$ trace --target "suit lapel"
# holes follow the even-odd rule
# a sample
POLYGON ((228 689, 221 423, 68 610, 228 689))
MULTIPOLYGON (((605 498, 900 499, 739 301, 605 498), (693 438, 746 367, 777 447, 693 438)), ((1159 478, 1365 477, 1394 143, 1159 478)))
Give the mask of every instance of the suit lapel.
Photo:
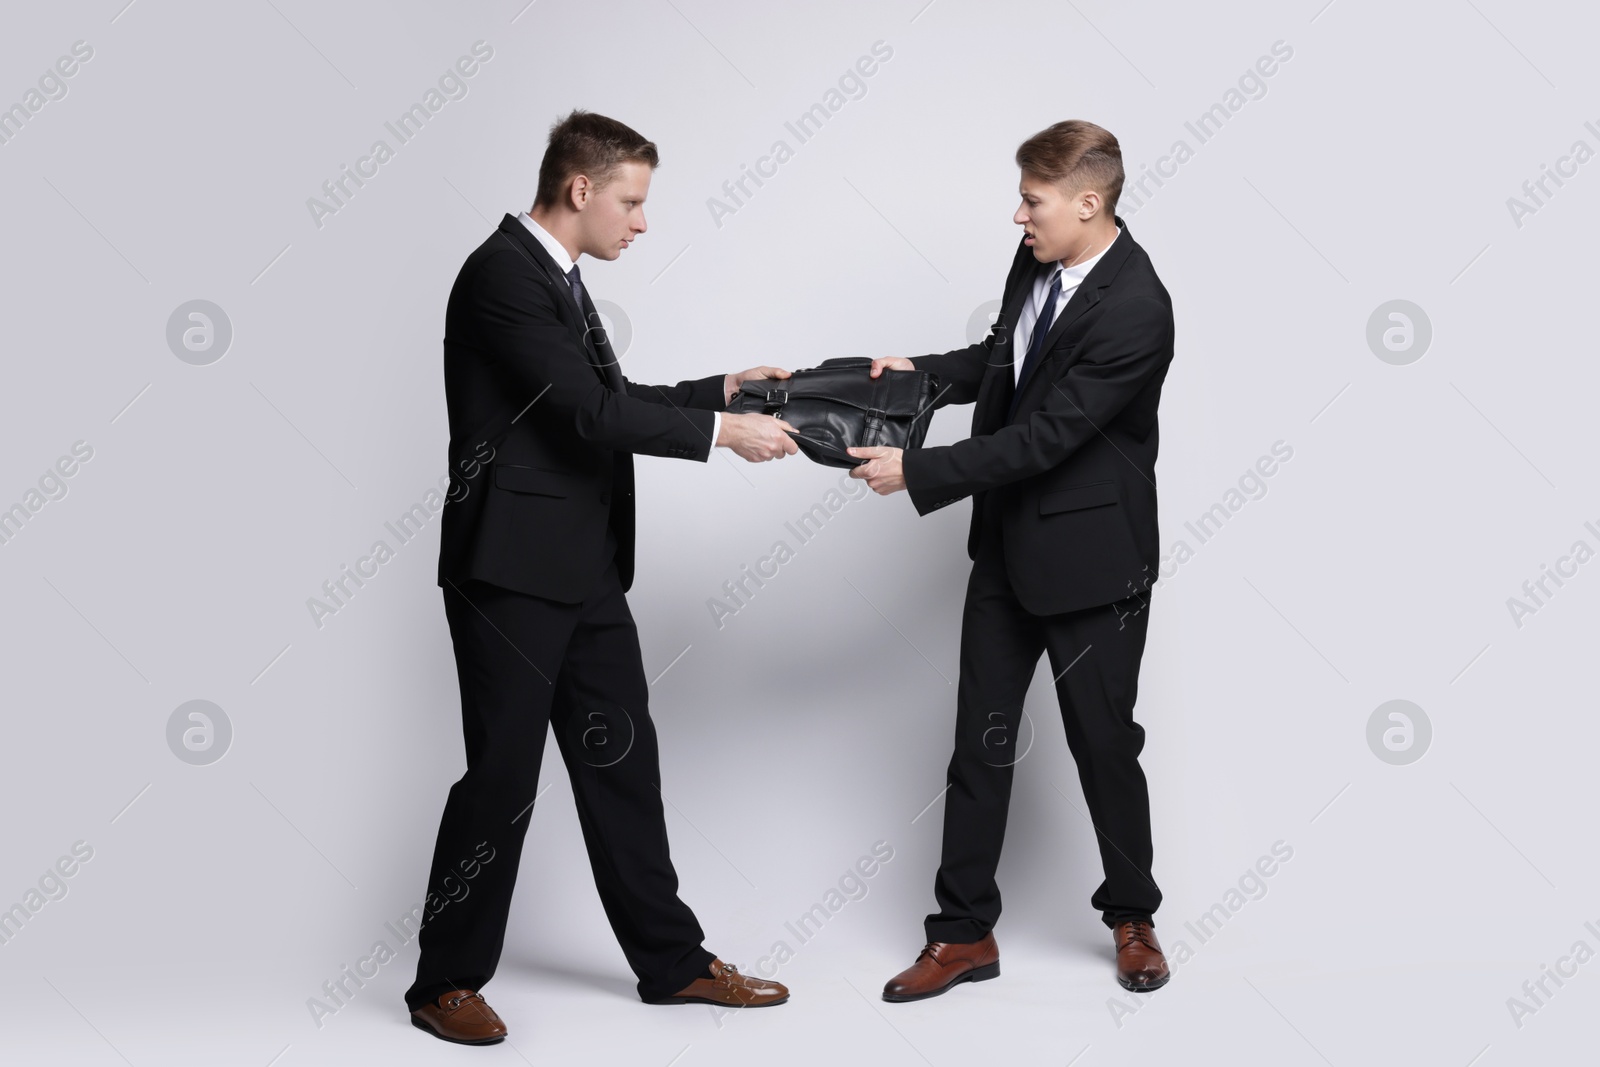
POLYGON ((584 308, 579 308, 574 301, 570 284, 543 246, 517 217, 507 213, 498 229, 541 273, 557 294, 556 299, 563 303, 568 312, 567 326, 588 356, 587 361, 605 384, 618 391, 623 389, 620 372, 616 367, 598 315, 595 311, 585 288, 584 308))
MULTIPOLYGON (((1016 355, 1015 336, 1021 313, 1036 281, 1039 270, 1036 265, 1032 270, 1024 270, 1014 290, 1007 299, 1002 309, 1001 320, 1005 325, 1005 353, 1004 366, 1014 375, 1016 355)), ((996 365, 1002 360, 993 360, 996 365)))
MULTIPOLYGON (((1003 297, 1004 302, 997 323, 1003 325, 1003 331, 990 357, 977 402, 977 425, 984 427, 986 432, 1000 424, 1014 388, 1015 370, 1015 335, 1021 312, 1031 292, 1040 269, 1036 263, 1030 263, 1029 268, 1022 270, 1011 291, 1003 297)), ((1031 252, 1023 245, 1018 258, 1025 252, 1031 262, 1031 252)))
POLYGON ((589 324, 585 330, 584 339, 587 349, 607 384, 616 392, 624 392, 625 386, 618 362, 614 354, 600 316, 591 300, 586 286, 583 291, 583 312, 585 321, 589 324))

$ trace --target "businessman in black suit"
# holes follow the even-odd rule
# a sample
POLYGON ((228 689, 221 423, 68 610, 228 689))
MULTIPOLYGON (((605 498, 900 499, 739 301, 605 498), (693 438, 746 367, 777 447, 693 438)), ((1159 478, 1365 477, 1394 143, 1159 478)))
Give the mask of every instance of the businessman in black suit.
POLYGON ((657 746, 636 629, 624 595, 633 579, 635 498, 632 453, 705 461, 715 445, 756 463, 798 451, 781 419, 723 411, 743 380, 789 375, 768 366, 660 387, 625 379, 575 263, 582 254, 613 261, 646 229, 643 206, 658 155, 655 146, 621 122, 578 110, 553 126, 531 213, 509 215, 462 266, 447 304, 444 351, 452 482, 442 528, 438 573, 458 669, 467 771, 449 790, 431 866, 416 978, 405 997, 415 1025, 445 1040, 479 1045, 503 1040, 507 1028, 478 992, 496 971, 547 734, 552 728, 571 782, 591 868, 604 909, 646 1002, 752 1007, 784 1002, 784 986, 743 974, 702 947, 703 931, 679 896, 664 824, 657 746))
POLYGON ((885 984, 884 1000, 917 1000, 1000 973, 993 929, 1002 908, 995 878, 1007 816, 1023 700, 1041 654, 1048 653, 1067 736, 1097 837, 1105 878, 1090 900, 1113 932, 1119 983, 1137 992, 1159 988, 1170 976, 1152 924, 1161 895, 1153 879, 1147 784, 1138 760, 1145 734, 1132 715, 1159 556, 1155 473, 1158 402, 1175 344, 1171 301, 1148 256, 1114 212, 1125 174, 1116 137, 1089 122, 1057 122, 1018 147, 1021 203, 1013 219, 1026 231, 1007 276, 1000 315, 984 342, 943 354, 875 359, 873 368, 935 371, 944 390, 937 404, 975 404, 971 436, 953 445, 906 450, 878 447, 851 450, 866 462, 851 472, 882 495, 905 489, 920 515, 972 496, 968 554, 974 561, 964 603, 954 752, 947 771, 942 856, 934 891, 939 910, 925 918, 926 946, 912 966, 885 984))

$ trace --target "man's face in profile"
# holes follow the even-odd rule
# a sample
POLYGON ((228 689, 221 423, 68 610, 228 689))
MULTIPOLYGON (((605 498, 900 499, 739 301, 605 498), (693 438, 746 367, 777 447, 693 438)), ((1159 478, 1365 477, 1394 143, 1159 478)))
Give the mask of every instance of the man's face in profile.
POLYGON ((1079 242, 1083 224, 1079 217, 1079 208, 1083 198, 1083 193, 1069 193, 1058 183, 1047 181, 1023 171, 1019 185, 1021 203, 1012 220, 1025 228, 1025 243, 1032 248, 1036 260, 1041 263, 1057 262, 1067 257, 1079 242))
POLYGON ((580 251, 598 259, 615 260, 630 243, 648 229, 643 210, 653 170, 647 163, 626 160, 615 170, 610 179, 597 188, 592 188, 579 216, 581 239, 580 251))

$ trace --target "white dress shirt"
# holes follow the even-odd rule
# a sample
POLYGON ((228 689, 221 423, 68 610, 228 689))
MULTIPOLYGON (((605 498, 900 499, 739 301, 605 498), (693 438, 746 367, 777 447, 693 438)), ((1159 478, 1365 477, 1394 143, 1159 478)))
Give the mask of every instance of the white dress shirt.
POLYGON ((1061 291, 1045 322, 1046 331, 1095 264, 1108 252, 1123 231, 1119 225, 1116 237, 1098 254, 1071 267, 1063 267, 1058 261, 1051 269, 1041 270, 1034 283, 1032 293, 1022 309, 1014 336, 1013 361, 1014 381, 1020 381, 1023 361, 1050 287, 1057 273, 1061 276, 1061 291))
MULTIPOLYGON (((527 212, 523 212, 517 217, 550 255, 563 275, 568 277, 575 264, 563 245, 535 221, 531 217, 527 212)), ((720 411, 713 411, 713 431, 711 437, 713 448, 720 434, 720 411)), ((618 368, 620 374, 620 364, 618 368)))

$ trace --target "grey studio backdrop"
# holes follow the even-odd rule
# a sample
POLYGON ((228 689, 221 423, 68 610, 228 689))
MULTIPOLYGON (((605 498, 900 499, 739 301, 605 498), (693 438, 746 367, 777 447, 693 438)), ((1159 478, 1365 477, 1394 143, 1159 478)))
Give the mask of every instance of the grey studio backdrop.
MULTIPOLYGON (((0 966, 6 1062, 91 1064, 610 1063, 1020 1062, 1529 1063, 1585 1053, 1600 985, 1600 904, 1592 849, 1592 650, 1600 508, 1592 462, 1593 270, 1600 141, 1593 11, 1576 4, 1431 3, 733 3, 722 0, 425 4, 99 2, 7 5, 0 45, 0 142, 6 385, 0 419, 6 759, 0 966), (738 1017, 644 1006, 599 909, 560 760, 549 747, 493 1002, 512 1028, 509 1045, 457 1051, 407 1028, 401 996, 417 960, 402 920, 419 902, 444 793, 464 767, 455 671, 435 573, 447 433, 440 364, 444 303, 459 263, 503 215, 529 206, 548 125, 575 105, 620 117, 661 145, 644 238, 617 262, 583 264, 635 381, 662 382, 754 365, 949 350, 983 334, 1016 242, 1014 146, 1053 120, 1087 117, 1118 134, 1130 179, 1120 211, 1174 296, 1178 344, 1162 407, 1160 574, 1139 697, 1171 985, 1142 998, 1115 987, 1110 940, 1087 900, 1101 873, 1045 664, 1030 694, 1002 872, 1004 979, 916 1005, 881 1004, 880 983, 915 957, 931 897, 953 720, 968 505, 918 518, 904 494, 882 500, 801 457, 763 465, 640 459, 640 574, 631 594, 652 691, 672 852, 714 952, 793 987, 788 1006, 738 1017), (338 604, 323 590, 349 566, 370 571, 338 604)), ((964 437, 970 408, 939 412, 930 442, 964 437)))

